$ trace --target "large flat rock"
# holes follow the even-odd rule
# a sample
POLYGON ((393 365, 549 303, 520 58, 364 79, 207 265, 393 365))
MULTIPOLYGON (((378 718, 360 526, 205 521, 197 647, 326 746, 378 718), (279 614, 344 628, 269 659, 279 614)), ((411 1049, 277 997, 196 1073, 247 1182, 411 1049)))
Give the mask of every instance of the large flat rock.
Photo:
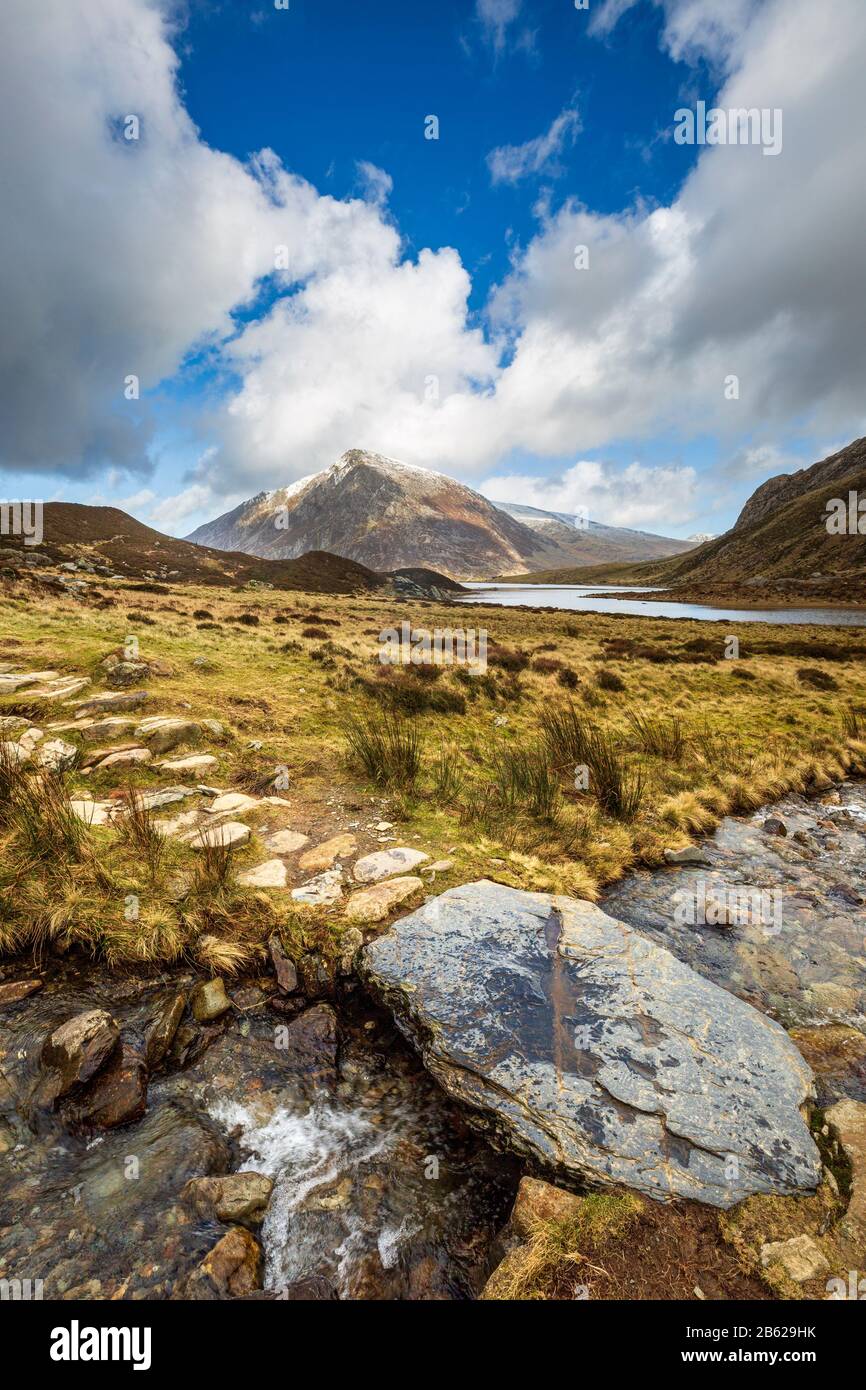
POLYGON ((822 1165, 800 1108, 812 1093, 812 1073, 782 1027, 698 974, 663 948, 588 902, 521 891, 482 880, 451 889, 399 921, 361 953, 360 972, 419 1050, 427 1067, 447 1092, 473 1109, 476 1121, 515 1151, 532 1156, 571 1180, 628 1186, 658 1199, 688 1198, 725 1208, 754 1193, 794 1193, 816 1188, 822 1165))

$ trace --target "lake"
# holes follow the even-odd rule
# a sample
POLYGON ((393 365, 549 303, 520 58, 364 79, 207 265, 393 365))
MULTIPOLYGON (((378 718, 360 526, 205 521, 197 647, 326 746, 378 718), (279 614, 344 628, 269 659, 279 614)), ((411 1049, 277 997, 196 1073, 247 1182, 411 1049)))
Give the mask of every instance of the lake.
POLYGON ((747 610, 722 608, 705 605, 650 599, 611 597, 626 592, 630 594, 654 591, 630 586, 552 586, 525 584, 507 586, 488 583, 471 583, 464 586, 472 592, 454 601, 468 603, 483 597, 483 602, 512 606, 550 607, 571 611, 606 612, 652 617, 687 618, 711 621, 764 622, 780 624, 805 624, 843 626, 866 626, 866 610, 823 608, 747 610))

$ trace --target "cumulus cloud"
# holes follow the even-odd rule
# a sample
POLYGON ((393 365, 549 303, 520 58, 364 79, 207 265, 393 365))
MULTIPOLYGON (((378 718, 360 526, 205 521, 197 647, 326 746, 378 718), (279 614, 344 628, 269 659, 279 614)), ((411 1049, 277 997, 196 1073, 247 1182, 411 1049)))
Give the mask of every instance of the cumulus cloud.
MULTIPOLYGON (((470 278, 454 248, 427 248, 410 257, 384 206, 391 177, 371 164, 360 167, 364 196, 342 200, 323 195, 264 149, 247 166, 205 145, 177 95, 175 58, 163 11, 147 0, 7 0, 1 12, 0 87, 4 125, 17 131, 0 152, 0 294, 7 331, 0 347, 0 403, 5 419, 2 462, 9 468, 58 468, 79 475, 107 461, 124 472, 146 465, 150 425, 138 404, 123 399, 123 377, 139 374, 143 392, 175 376, 188 354, 204 348, 223 375, 221 392, 202 424, 212 449, 153 523, 199 512, 325 467, 349 446, 366 447, 465 477, 502 477, 502 461, 516 450, 558 460, 666 430, 685 438, 716 433, 733 458, 796 425, 800 439, 851 436, 862 423, 866 349, 859 289, 866 278, 866 135, 857 119, 866 49, 866 9, 861 0, 665 1, 665 42, 679 58, 711 50, 728 75, 713 98, 718 105, 782 107, 784 151, 772 161, 750 146, 706 147, 672 203, 602 215, 572 200, 547 208, 480 319, 469 313, 470 278), (264 313, 238 324, 232 316, 270 275, 280 292, 264 313), (141 118, 141 140, 124 142, 119 124, 131 112, 141 118), (575 268, 575 247, 587 247, 588 269, 575 268), (725 381, 738 377, 738 398, 727 399, 725 381)), ((619 524, 649 524, 672 516, 660 479, 633 474, 619 524)), ((517 0, 478 0, 494 40, 519 16, 517 0)), ((603 479, 580 465, 572 483, 594 489, 597 506, 615 505, 603 479)), ((755 454, 756 477, 775 461, 755 454)), ((689 479, 677 478, 687 508, 689 479)))
POLYGON ((529 176, 536 175, 559 176, 563 171, 557 160, 566 145, 572 145, 581 128, 580 116, 576 108, 570 107, 560 112, 546 132, 520 145, 508 145, 497 147, 488 154, 487 159, 492 184, 505 183, 514 184, 529 176))
POLYGON ((382 206, 386 203, 393 189, 393 180, 387 172, 369 161, 358 161, 356 165, 359 179, 365 198, 372 203, 382 206))
POLYGON ((141 394, 175 372, 191 347, 221 338, 231 327, 230 310, 251 295, 257 278, 273 264, 273 236, 263 235, 271 212, 256 179, 236 161, 202 143, 175 89, 177 62, 163 14, 156 6, 139 0, 6 0, 0 11, 0 118, 8 136, 0 146, 0 296, 5 329, 0 346, 0 405, 4 418, 3 465, 34 470, 62 467, 82 475, 108 463, 146 471, 150 425, 143 405, 124 396, 126 377, 138 376, 141 394))
POLYGON ((480 491, 492 501, 507 502, 519 499, 521 503, 551 511, 588 515, 594 520, 621 527, 679 526, 689 522, 701 511, 698 475, 693 468, 675 465, 652 467, 637 462, 618 468, 596 461, 582 460, 572 465, 561 474, 549 478, 512 474, 494 475, 480 485, 480 491))

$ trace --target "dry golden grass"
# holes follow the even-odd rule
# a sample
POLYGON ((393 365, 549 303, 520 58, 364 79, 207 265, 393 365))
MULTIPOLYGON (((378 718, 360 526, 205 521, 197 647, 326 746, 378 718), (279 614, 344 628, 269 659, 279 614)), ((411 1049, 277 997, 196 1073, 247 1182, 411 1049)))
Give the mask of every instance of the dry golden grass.
MULTIPOLYGON (((227 735, 203 746, 220 760, 209 781, 258 793, 272 790, 277 769, 285 769, 298 828, 323 822, 322 807, 335 805, 349 824, 363 811, 396 822, 398 834, 437 857, 456 857, 455 869, 437 878, 436 890, 477 877, 591 898, 635 863, 658 863, 665 847, 710 831, 725 813, 750 811, 790 789, 819 790, 865 767, 866 649, 860 630, 740 624, 740 660, 723 660, 727 628, 723 624, 416 602, 396 602, 383 595, 335 596, 173 586, 168 593, 148 594, 105 583, 101 599, 84 602, 8 584, 0 590, 0 660, 87 674, 97 691, 106 687, 102 658, 134 635, 144 659, 159 658, 173 673, 148 680, 150 711, 220 719, 227 735), (493 658, 483 676, 458 668, 392 671, 378 661, 380 632, 408 619, 415 628, 485 627, 493 658), (381 752, 369 738, 347 745, 346 725, 384 735, 393 767, 377 777, 381 752), (831 672, 838 691, 805 688, 796 673, 807 665, 831 672), (549 742, 550 718, 570 719, 575 713, 578 733, 549 742), (578 763, 590 763, 589 789, 574 785, 578 763), (564 689, 551 661, 573 672, 576 684, 564 689)), ((286 921, 286 895, 241 893, 176 842, 158 844, 148 824, 132 816, 122 830, 84 830, 42 816, 35 827, 0 804, 0 951, 74 940, 115 960, 200 958, 202 937, 238 946, 252 963, 273 923, 286 921), (128 895, 142 899, 137 921, 123 916, 128 895), (193 881, 184 897, 171 884, 185 872, 193 881)), ((104 796, 117 786, 113 771, 72 772, 67 788, 104 796)), ((0 698, 0 713, 36 714, 39 728, 67 713, 29 701, 0 698)), ((129 772, 129 796, 172 780, 147 765, 129 772)), ((255 836, 228 866, 246 867, 264 856, 255 836)), ((319 914, 336 934, 343 920, 339 907, 319 914)))

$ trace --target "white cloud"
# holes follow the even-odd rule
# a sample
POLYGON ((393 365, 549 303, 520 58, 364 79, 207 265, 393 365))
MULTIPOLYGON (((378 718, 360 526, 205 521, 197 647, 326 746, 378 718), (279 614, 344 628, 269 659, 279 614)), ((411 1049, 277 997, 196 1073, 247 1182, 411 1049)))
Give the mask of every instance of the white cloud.
POLYGON ((520 145, 508 145, 497 147, 488 154, 487 161, 493 184, 502 183, 515 184, 527 176, 543 174, 557 177, 562 171, 557 159, 567 144, 572 145, 581 128, 580 115, 575 107, 564 108, 545 133, 520 145))
POLYGON ((519 16, 522 8, 522 0, 476 0, 476 14, 483 27, 486 37, 497 52, 501 52, 505 46, 507 30, 519 16))
POLYGON ((594 520, 622 528, 680 526, 689 522, 700 513, 700 479, 693 468, 674 465, 651 467, 636 462, 623 468, 615 468, 596 461, 579 461, 557 476, 547 478, 510 474, 492 476, 479 485, 479 490, 492 501, 517 501, 546 510, 588 515, 594 520))
MULTIPOLYGON (((705 57, 723 66, 730 63, 737 52, 742 52, 740 42, 763 0, 652 0, 653 4, 664 12, 663 44, 675 60, 690 62, 705 57)), ((603 37, 610 34, 623 17, 642 0, 604 0, 601 6, 591 11, 590 32, 603 37)))
MULTIPOLYGON (((770 0, 758 7, 711 0, 667 0, 665 33, 672 52, 694 54, 700 33, 729 71, 716 104, 784 108, 785 149, 770 161, 752 146, 706 148, 672 204, 602 216, 572 200, 546 212, 491 300, 487 321, 469 315, 470 278, 454 248, 423 249, 411 260, 382 204, 391 188, 388 172, 366 165, 365 198, 324 197, 265 149, 247 167, 205 145, 175 91, 176 61, 159 11, 145 0, 7 0, 1 10, 0 88, 4 125, 17 133, 0 152, 0 311, 13 328, 0 344, 0 390, 6 467, 59 468, 79 475, 107 460, 119 471, 146 465, 149 422, 122 400, 123 376, 136 372, 145 390, 172 376, 190 349, 207 344, 226 375, 222 397, 204 423, 214 447, 178 495, 150 511, 153 524, 167 524, 325 467, 349 446, 366 447, 465 477, 501 477, 501 461, 517 450, 556 460, 666 430, 686 438, 715 432, 732 457, 784 432, 848 438, 862 426, 866 354, 860 288, 866 280, 866 133, 858 117, 866 48, 866 9, 861 0, 770 0), (274 269, 276 246, 288 248, 289 269, 277 271, 283 293, 262 317, 236 328, 230 315, 274 269), (111 136, 110 123, 134 110, 141 113, 143 138, 135 148, 111 136), (724 379, 734 372, 740 379, 739 401, 725 400, 724 379), (575 270, 575 246, 589 246, 590 269, 575 270), (743 23, 735 37, 721 21, 730 11, 743 23)), ((631 524, 652 524, 656 505, 679 504, 640 472, 628 481, 631 524)), ((506 33, 520 6, 488 2, 478 9, 494 36, 506 33)), ((597 507, 616 503, 602 476, 583 473, 570 480, 594 488, 597 507)))
POLYGON ((358 161, 356 166, 364 197, 370 202, 380 206, 384 206, 393 189, 393 180, 387 172, 369 161, 358 161))

